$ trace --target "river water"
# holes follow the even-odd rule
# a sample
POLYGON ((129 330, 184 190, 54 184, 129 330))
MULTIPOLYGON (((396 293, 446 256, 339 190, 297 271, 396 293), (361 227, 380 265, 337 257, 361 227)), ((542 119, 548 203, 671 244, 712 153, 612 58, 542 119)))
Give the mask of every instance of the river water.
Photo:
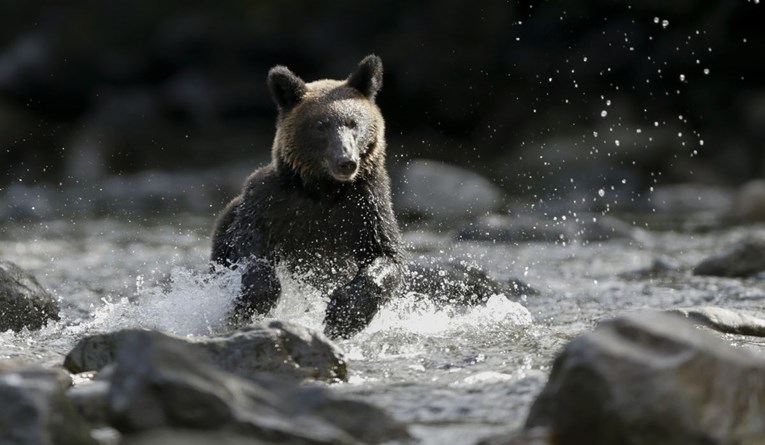
MULTIPOLYGON (((483 267, 495 280, 522 279, 540 293, 509 299, 501 295, 491 297, 486 305, 472 308, 440 307, 407 295, 383 308, 369 327, 354 338, 339 343, 349 356, 350 382, 331 385, 334 390, 375 403, 410 425, 412 433, 427 444, 472 444, 479 438, 519 427, 531 402, 543 385, 554 353, 574 336, 592 327, 601 318, 640 309, 711 305, 742 309, 764 317, 765 279, 736 280, 693 276, 689 271, 698 260, 749 234, 765 234, 765 226, 695 228, 680 224, 661 224, 662 230, 643 230, 638 237, 599 242, 541 242, 507 243, 455 241, 449 229, 411 228, 404 233, 411 254, 465 260, 483 267), (679 271, 656 277, 629 277, 621 274, 648 267, 658 257, 677 264, 679 271)), ((0 333, 0 358, 10 358, 56 365, 81 336, 126 327, 158 328, 176 334, 194 336, 221 332, 220 320, 228 309, 238 278, 233 272, 213 280, 206 272, 212 218, 181 215, 153 220, 107 219, 6 223, 0 227, 0 257, 15 262, 35 275, 60 301, 63 319, 38 332, 0 333)), ((285 276, 284 297, 272 315, 320 328, 325 303, 315 291, 285 276)), ((730 342, 755 351, 763 350, 757 340, 732 337, 730 342)))

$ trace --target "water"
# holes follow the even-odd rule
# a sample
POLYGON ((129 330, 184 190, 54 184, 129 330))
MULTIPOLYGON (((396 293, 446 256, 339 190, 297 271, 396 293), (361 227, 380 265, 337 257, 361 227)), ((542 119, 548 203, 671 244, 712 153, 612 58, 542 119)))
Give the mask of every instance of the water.
MULTIPOLYGON (((646 307, 661 308, 714 304, 765 316, 761 303, 765 295, 765 280, 737 280, 691 276, 689 270, 698 260, 749 233, 765 234, 765 226, 705 229, 677 225, 643 235, 639 241, 619 240, 590 244, 533 242, 517 244, 454 241, 448 232, 423 228, 407 231, 405 238, 413 251, 439 257, 465 259, 480 265, 495 279, 520 278, 541 292, 511 301, 500 295, 491 297, 485 306, 470 308, 440 307, 410 294, 384 307, 368 328, 352 339, 339 342, 350 358, 350 382, 333 385, 334 390, 375 403, 410 425, 412 432, 426 444, 471 444, 482 437, 520 427, 531 402, 544 383, 553 355, 572 337, 592 327, 599 319, 646 307), (651 279, 624 278, 620 274, 647 267, 658 256, 679 263, 681 272, 651 279)), ((77 339, 89 333, 132 327, 156 328, 181 335, 207 335, 224 331, 220 321, 229 308, 239 278, 234 271, 212 279, 208 272, 210 218, 180 216, 152 221, 113 220, 55 221, 0 226, 0 255, 32 272, 61 302, 62 320, 38 332, 0 333, 0 357, 47 364, 59 364, 77 339)), ((320 329, 325 303, 315 290, 283 274, 284 297, 272 315, 320 329)), ((732 343, 754 350, 762 350, 756 339, 730 337, 732 343)))

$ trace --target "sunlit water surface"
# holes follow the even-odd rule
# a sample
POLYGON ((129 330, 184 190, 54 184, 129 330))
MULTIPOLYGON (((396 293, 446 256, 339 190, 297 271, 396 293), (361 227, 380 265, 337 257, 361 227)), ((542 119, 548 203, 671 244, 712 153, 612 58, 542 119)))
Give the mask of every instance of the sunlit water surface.
MULTIPOLYGON (((412 426, 411 431, 425 443, 472 444, 479 438, 519 427, 532 400, 543 384, 553 356, 568 340, 602 318, 646 307, 662 308, 714 304, 764 315, 765 283, 759 279, 739 280, 694 277, 687 270, 704 256, 749 233, 765 231, 761 226, 699 233, 663 232, 646 234, 640 242, 621 240, 598 243, 537 243, 503 244, 453 241, 449 233, 425 230, 407 231, 405 238, 412 251, 437 257, 464 259, 478 264, 499 281, 519 277, 541 293, 510 299, 496 294, 483 306, 469 308, 443 307, 409 294, 384 307, 368 328, 354 338, 339 343, 350 359, 350 382, 333 385, 333 389, 375 403, 412 426), (685 271, 655 279, 621 279, 619 274, 646 267, 657 257, 671 258, 685 271)), ((41 283, 61 301, 62 320, 38 332, 0 333, 0 356, 50 364, 60 363, 73 344, 86 334, 130 327, 156 328, 181 335, 206 335, 224 332, 221 321, 228 310, 239 279, 235 272, 211 276, 207 263, 211 218, 177 217, 170 220, 138 223, 124 220, 68 221, 7 225, 0 227, 0 257, 13 261, 36 275, 41 283)), ((271 315, 320 329, 325 303, 317 291, 283 274, 284 297, 271 315)), ((761 349, 756 339, 730 340, 755 352, 761 349)))

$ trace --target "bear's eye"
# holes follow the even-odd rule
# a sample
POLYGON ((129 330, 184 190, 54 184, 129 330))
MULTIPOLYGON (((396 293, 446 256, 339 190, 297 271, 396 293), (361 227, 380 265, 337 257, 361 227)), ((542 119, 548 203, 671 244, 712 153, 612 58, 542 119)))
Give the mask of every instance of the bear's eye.
POLYGON ((321 132, 325 132, 328 128, 329 127, 329 123, 326 121, 318 121, 316 124, 316 129, 321 132))
POLYGON ((351 129, 355 129, 357 127, 357 123, 356 120, 352 119, 350 119, 346 122, 346 126, 351 129))

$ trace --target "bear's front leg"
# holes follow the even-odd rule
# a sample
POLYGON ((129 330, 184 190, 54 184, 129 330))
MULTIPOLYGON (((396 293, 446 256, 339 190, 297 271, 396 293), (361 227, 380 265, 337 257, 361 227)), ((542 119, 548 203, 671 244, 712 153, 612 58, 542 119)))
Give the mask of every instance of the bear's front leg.
POLYGON ((253 259, 242 275, 240 295, 235 302, 233 312, 230 317, 232 324, 237 325, 247 324, 255 314, 265 315, 274 307, 280 295, 281 287, 277 277, 275 268, 271 262, 261 259, 253 259))
POLYGON ((337 289, 331 294, 325 317, 325 334, 331 338, 347 338, 359 332, 368 325, 383 303, 387 301, 401 288, 403 281, 403 272, 400 264, 391 258, 381 257, 376 259, 366 266, 361 268, 352 281, 337 289))

